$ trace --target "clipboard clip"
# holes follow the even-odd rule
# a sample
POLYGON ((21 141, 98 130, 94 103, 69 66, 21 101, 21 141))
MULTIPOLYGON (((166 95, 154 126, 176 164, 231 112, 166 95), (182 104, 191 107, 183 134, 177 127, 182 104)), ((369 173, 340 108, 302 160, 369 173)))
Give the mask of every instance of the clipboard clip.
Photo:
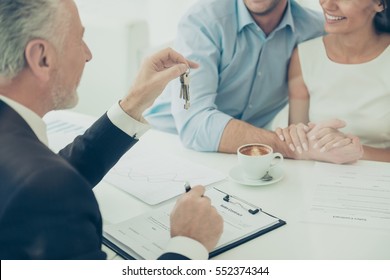
POLYGON ((252 205, 232 196, 228 194, 225 194, 227 195, 223 197, 223 200, 226 202, 232 203, 239 206, 243 209, 248 211, 250 214, 254 215, 260 212, 262 210, 259 208, 250 209, 252 208, 252 205), (251 207, 246 207, 242 204, 245 204, 251 207), (233 197, 233 201, 232 199, 233 197))

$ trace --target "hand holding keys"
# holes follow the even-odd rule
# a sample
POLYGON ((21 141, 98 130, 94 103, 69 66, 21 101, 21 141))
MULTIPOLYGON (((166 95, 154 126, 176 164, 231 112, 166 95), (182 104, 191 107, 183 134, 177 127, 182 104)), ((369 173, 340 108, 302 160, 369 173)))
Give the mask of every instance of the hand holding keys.
POLYGON ((187 71, 180 76, 181 89, 180 92, 180 98, 182 98, 185 100, 184 109, 188 110, 190 108, 190 104, 189 85, 190 80, 189 77, 190 70, 188 69, 187 71))

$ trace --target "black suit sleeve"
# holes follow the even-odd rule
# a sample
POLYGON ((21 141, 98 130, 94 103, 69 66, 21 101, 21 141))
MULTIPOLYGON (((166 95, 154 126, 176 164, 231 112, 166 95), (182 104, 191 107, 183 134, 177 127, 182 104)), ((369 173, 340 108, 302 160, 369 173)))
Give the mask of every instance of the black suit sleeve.
POLYGON ((106 254, 101 249, 102 234, 101 229, 102 222, 97 203, 88 183, 76 172, 69 165, 68 169, 54 160, 23 179, 19 190, 7 199, 8 206, 7 211, 13 215, 3 215, 1 232, 2 248, 0 255, 0 259, 106 259, 106 254))
POLYGON ((171 253, 167 252, 169 253, 165 253, 158 258, 158 260, 190 260, 190 259, 180 254, 176 253, 171 253))
POLYGON ((134 138, 129 136, 113 124, 109 119, 105 113, 81 136, 77 137, 73 143, 67 146, 59 152, 59 155, 69 162, 92 186, 95 186, 116 163, 121 157, 125 153, 138 141, 134 138))

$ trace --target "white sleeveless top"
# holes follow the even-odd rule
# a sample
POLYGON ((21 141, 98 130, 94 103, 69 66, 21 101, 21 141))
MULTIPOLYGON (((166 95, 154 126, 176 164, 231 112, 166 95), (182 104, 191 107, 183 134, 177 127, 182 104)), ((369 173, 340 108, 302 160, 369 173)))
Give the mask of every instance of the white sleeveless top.
POLYGON ((341 131, 358 136, 363 144, 378 148, 390 148, 390 45, 379 56, 369 62, 358 64, 342 64, 331 61, 327 56, 322 37, 299 44, 298 48, 303 78, 310 95, 310 101, 309 118, 312 123, 333 118, 338 118, 345 121, 348 125, 341 131))

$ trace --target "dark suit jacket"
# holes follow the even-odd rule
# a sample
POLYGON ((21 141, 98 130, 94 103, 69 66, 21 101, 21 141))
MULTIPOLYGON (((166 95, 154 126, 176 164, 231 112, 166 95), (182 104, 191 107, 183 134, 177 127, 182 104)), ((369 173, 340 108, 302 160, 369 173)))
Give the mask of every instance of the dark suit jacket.
MULTIPOLYGON (((129 136, 113 125, 105 114, 86 131, 84 135, 77 137, 74 142, 56 154, 38 140, 35 134, 19 114, 0 100, 0 259, 104 259, 107 255, 101 250, 102 238, 102 221, 97 202, 92 189, 119 159, 137 140, 129 136)), ((160 258, 180 259, 184 256, 168 254, 160 258)))

